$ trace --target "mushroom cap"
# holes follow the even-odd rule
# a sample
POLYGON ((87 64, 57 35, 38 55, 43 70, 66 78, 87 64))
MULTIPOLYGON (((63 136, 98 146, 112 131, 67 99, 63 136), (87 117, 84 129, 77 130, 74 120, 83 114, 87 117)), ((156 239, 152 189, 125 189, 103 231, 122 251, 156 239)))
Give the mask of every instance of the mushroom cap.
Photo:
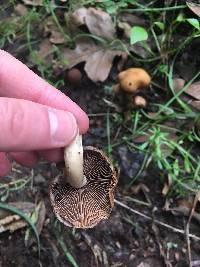
POLYGON ((61 222, 67 226, 78 228, 91 228, 98 224, 103 219, 108 219, 114 205, 114 190, 118 180, 116 172, 113 166, 107 157, 103 153, 102 151, 93 147, 84 147, 84 163, 83 170, 87 180, 87 183, 80 189, 75 188, 66 183, 66 178, 62 175, 57 176, 50 186, 50 198, 53 209, 56 216, 61 222))
POLYGON ((119 73, 118 77, 121 90, 122 90, 128 93, 133 94, 139 91, 140 89, 148 87, 151 81, 151 77, 149 75, 144 69, 140 68, 130 68, 126 70, 119 73))
POLYGON ((139 107, 144 108, 147 106, 147 102, 145 98, 141 96, 138 95, 133 98, 133 103, 135 107, 139 107))
POLYGON ((82 74, 79 69, 75 68, 73 68, 69 70, 66 75, 67 80, 70 84, 75 85, 79 84, 81 80, 82 76, 82 74))

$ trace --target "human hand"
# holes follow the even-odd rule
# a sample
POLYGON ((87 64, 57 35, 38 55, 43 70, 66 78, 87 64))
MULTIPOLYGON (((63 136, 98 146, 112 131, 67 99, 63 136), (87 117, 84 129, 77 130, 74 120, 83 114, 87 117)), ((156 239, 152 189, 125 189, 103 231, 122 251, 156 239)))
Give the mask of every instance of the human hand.
POLYGON ((23 165, 31 167, 36 163, 41 156, 46 159, 52 161, 58 161, 63 159, 62 147, 67 146, 73 139, 79 130, 81 134, 85 133, 89 126, 89 121, 87 115, 74 102, 61 92, 49 84, 29 69, 22 63, 3 50, 0 50, 0 176, 4 176, 10 171, 11 165, 9 158, 14 159, 23 165))

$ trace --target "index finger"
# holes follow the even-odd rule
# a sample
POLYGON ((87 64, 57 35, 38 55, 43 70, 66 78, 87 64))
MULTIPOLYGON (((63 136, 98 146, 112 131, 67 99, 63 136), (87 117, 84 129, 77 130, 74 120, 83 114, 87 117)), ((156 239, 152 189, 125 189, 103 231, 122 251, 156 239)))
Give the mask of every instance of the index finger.
POLYGON ((89 121, 87 116, 85 112, 75 103, 71 99, 61 92, 45 81, 32 71, 28 67, 5 51, 0 50, 0 96, 9 97, 28 100, 42 104, 50 106, 54 108, 68 111, 72 113, 75 117, 77 121, 81 133, 85 133, 87 130, 89 125, 89 121))

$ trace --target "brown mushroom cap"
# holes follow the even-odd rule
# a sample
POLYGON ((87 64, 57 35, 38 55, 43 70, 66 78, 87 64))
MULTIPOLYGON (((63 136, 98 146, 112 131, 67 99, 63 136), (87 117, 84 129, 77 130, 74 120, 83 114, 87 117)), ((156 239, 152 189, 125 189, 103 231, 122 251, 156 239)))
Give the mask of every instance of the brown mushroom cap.
POLYGON ((149 75, 144 69, 140 68, 130 68, 126 70, 121 72, 118 74, 118 78, 121 90, 125 91, 127 93, 133 94, 140 90, 149 86, 151 81, 151 77, 149 75))
POLYGON ((81 80, 82 76, 82 74, 79 69, 75 68, 73 68, 69 70, 66 75, 67 80, 70 84, 75 85, 79 84, 81 80))
POLYGON ((93 147, 86 147, 84 150, 84 174, 88 182, 80 189, 74 188, 67 183, 63 175, 58 175, 50 186, 50 198, 55 214, 60 221, 67 226, 79 228, 91 228, 98 224, 103 219, 107 219, 111 213, 114 203, 114 190, 118 180, 116 172, 113 166, 103 152, 93 147))
POLYGON ((135 107, 139 107, 144 108, 147 106, 147 103, 146 99, 141 96, 138 95, 133 98, 133 103, 135 107))

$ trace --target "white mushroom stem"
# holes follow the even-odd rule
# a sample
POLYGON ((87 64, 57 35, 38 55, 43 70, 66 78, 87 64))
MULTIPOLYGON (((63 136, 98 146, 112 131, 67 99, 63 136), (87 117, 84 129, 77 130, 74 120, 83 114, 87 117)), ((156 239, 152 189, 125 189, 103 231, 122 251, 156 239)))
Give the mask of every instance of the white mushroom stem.
POLYGON ((83 173, 83 151, 82 140, 82 136, 78 133, 74 140, 71 143, 71 144, 64 148, 64 159, 65 163, 67 180, 68 182, 72 187, 79 188, 83 187, 86 183, 87 182, 86 178, 83 173))

